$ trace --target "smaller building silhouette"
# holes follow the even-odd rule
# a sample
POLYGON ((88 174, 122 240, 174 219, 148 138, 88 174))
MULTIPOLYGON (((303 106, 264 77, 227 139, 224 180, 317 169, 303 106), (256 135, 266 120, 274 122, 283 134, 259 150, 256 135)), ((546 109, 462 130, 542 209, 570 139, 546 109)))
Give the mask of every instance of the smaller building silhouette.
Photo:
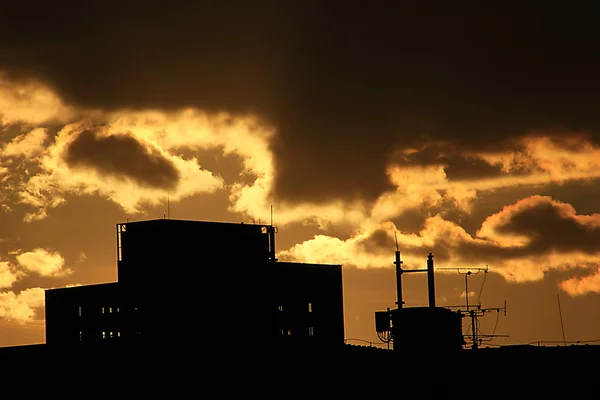
POLYGON ((466 343, 462 331, 462 314, 448 308, 436 306, 434 265, 433 254, 429 254, 427 260, 427 269, 402 270, 399 249, 395 253, 397 301, 397 309, 375 312, 375 326, 378 336, 382 341, 393 344, 393 350, 402 353, 444 353, 461 351, 466 343), (428 296, 429 302, 428 307, 404 307, 402 292, 402 274, 407 273, 419 273, 424 271, 427 275, 428 296))
POLYGON ((280 262, 275 257, 275 226, 264 225, 160 219, 156 220, 121 223, 117 225, 117 254, 118 282, 47 290, 46 295, 46 343, 50 346, 129 346, 137 344, 201 346, 206 349, 218 342, 218 348, 242 349, 251 347, 286 346, 335 347, 344 345, 342 265, 311 264, 280 262))

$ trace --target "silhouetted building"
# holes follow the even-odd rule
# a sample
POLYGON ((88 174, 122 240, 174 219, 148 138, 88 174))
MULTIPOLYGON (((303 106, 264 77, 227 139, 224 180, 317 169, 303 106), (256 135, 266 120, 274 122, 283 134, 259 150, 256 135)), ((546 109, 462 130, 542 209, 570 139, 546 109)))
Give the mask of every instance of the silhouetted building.
POLYGON ((376 313, 376 329, 378 333, 389 333, 394 350, 406 352, 444 352, 461 350, 466 343, 462 331, 462 314, 443 307, 407 307, 376 313))
POLYGON ((397 249, 395 263, 396 267, 397 309, 375 312, 375 326, 377 334, 382 341, 393 344, 393 350, 405 353, 416 352, 447 352, 460 351, 466 343, 462 331, 462 321, 463 315, 448 308, 436 307, 433 254, 429 253, 427 261, 427 269, 406 270, 401 268, 400 253, 397 249), (411 307, 405 308, 402 295, 402 282, 401 278, 404 273, 417 273, 426 271, 427 275, 428 296, 429 302, 428 307, 411 307))
POLYGON ((219 348, 243 348, 275 345, 344 346, 342 271, 340 265, 311 264, 280 262, 275 259, 275 228, 267 225, 242 224, 161 219, 117 224, 117 250, 118 282, 85 286, 46 290, 46 340, 48 345, 68 345, 136 343, 197 345, 206 347, 218 343, 219 348))

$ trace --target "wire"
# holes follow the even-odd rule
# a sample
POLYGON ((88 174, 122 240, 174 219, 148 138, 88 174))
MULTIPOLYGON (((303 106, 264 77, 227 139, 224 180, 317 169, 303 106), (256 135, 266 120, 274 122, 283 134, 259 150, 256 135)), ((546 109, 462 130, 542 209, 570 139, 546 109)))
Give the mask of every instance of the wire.
POLYGON ((497 316, 496 320, 492 334, 492 338, 495 333, 498 325, 500 313, 501 312, 497 311, 497 316))
POLYGON ((479 305, 481 304, 480 302, 481 296, 484 286, 484 285, 486 281, 487 274, 487 270, 484 271, 484 276, 481 287, 479 293, 477 301, 478 306, 479 305))

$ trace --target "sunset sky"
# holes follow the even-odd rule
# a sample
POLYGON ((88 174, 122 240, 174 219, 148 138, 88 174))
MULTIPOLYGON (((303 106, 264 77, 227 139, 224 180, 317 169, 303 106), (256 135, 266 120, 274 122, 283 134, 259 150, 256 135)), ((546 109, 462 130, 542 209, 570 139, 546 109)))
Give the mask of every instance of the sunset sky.
MULTIPOLYGON (((116 281, 116 223, 164 217, 169 199, 171 218, 267 223, 273 205, 279 260, 343 264, 346 337, 376 341, 373 313, 395 305, 394 257, 396 233, 405 268, 426 268, 427 253, 433 252, 437 268, 489 268, 489 273, 469 277, 470 302, 480 301, 483 307, 508 306, 507 315, 498 319, 495 344, 563 341, 556 295, 560 295, 566 340, 600 340, 600 90, 597 15, 591 10, 532 2, 516 7, 510 2, 434 3, 400 7, 396 2, 277 1, 202 2, 112 1, 11 6, 0 14, 0 346, 44 342, 43 288, 116 281)), ((464 305, 464 274, 441 269, 436 276, 438 305, 464 305)), ((427 305, 426 276, 406 276, 403 293, 407 306, 427 305)), ((495 312, 481 319, 483 333, 492 333, 497 320, 495 312)), ((171 266, 164 265, 165 278, 172 274, 171 266)))

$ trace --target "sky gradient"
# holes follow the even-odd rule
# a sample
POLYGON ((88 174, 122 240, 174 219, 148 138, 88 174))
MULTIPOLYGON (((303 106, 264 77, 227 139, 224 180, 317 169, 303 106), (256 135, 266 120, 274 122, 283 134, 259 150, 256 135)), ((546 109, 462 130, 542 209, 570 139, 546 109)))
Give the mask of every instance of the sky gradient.
MULTIPOLYGON (((116 281, 116 223, 163 217, 169 200, 171 218, 268 223, 273 205, 279 260, 344 264, 346 337, 375 341, 373 312, 392 307, 395 299, 394 254, 397 239, 405 268, 425 268, 427 253, 433 252, 437 268, 489 268, 490 273, 470 277, 470 302, 480 301, 484 307, 508 306, 507 316, 487 315, 482 321, 482 332, 510 335, 492 342, 500 344, 563 340, 556 296, 560 295, 566 339, 583 341, 600 339, 600 216, 596 198, 600 191, 600 119, 596 14, 590 10, 534 2, 517 6, 508 1, 498 5, 430 3, 403 7, 393 2, 235 2, 169 3, 128 1, 87 4, 66 1, 56 5, 10 7, 0 18, 0 345, 43 343, 43 288, 116 281)), ((464 304, 464 274, 440 269, 436 278, 438 305, 464 304)), ((426 277, 409 276, 403 281, 406 305, 426 305, 426 277)), ((176 284, 177 275, 165 265, 164 274, 176 284)))

